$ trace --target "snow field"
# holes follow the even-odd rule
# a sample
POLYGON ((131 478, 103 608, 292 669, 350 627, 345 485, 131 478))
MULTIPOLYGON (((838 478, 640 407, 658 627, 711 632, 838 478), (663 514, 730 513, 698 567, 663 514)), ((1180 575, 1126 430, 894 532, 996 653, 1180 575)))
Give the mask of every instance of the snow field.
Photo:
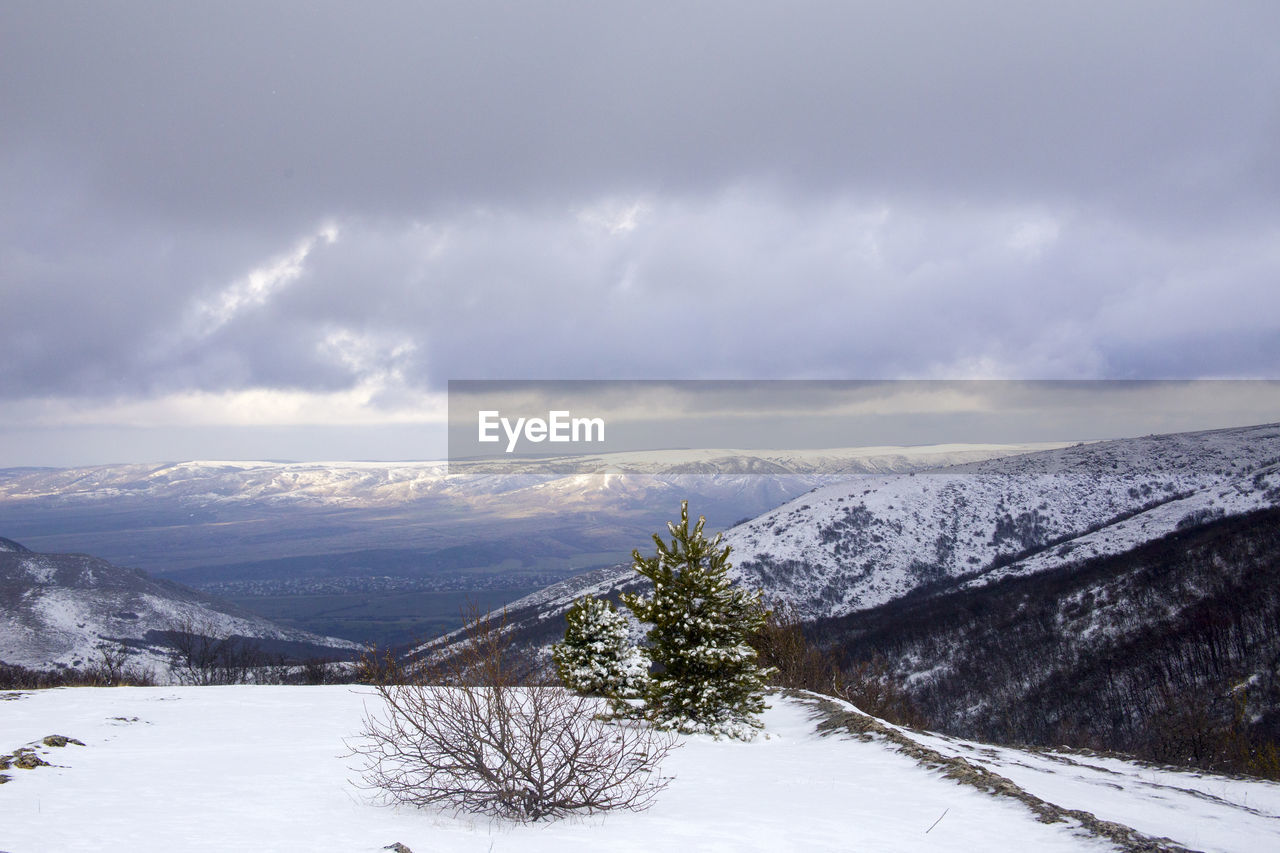
POLYGON ((818 736, 805 706, 773 695, 765 718, 767 736, 749 744, 687 736, 661 769, 676 778, 647 813, 618 812, 528 826, 377 804, 348 781, 355 777, 343 741, 358 732, 364 705, 378 699, 361 687, 235 687, 69 688, 31 693, 0 703, 0 750, 8 751, 53 733, 79 738, 87 745, 43 750, 55 767, 8 771, 13 780, 0 788, 0 849, 13 853, 44 851, 377 851, 397 840, 415 851, 772 851, 1066 851, 1111 849, 1108 844, 1075 835, 1065 824, 1042 825, 1022 806, 946 780, 880 743, 818 736))

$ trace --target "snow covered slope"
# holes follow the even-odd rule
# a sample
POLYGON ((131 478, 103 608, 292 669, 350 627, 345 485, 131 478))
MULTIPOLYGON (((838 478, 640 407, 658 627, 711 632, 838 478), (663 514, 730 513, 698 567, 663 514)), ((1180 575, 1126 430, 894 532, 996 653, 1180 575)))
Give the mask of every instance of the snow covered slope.
POLYGON ((1169 772, 1123 762, 1000 749, 892 729, 841 704, 774 696, 764 718, 767 736, 749 744, 688 736, 663 764, 662 773, 676 777, 648 812, 613 813, 524 826, 432 811, 378 806, 348 780, 355 778, 344 741, 356 733, 371 692, 359 687, 68 688, 0 697, 0 753, 58 734, 75 737, 85 746, 36 747, 50 766, 6 771, 11 780, 0 789, 5 815, 0 844, 9 853, 44 851, 217 851, 236 850, 379 851, 397 842, 414 851, 721 851, 1033 851, 1195 850, 1249 853, 1280 847, 1280 785, 1169 772))
POLYGON ((157 579, 138 570, 119 567, 101 559, 79 554, 35 554, 8 539, 0 542, 0 661, 32 668, 93 663, 103 645, 114 647, 127 640, 139 662, 159 666, 167 655, 157 634, 185 627, 197 627, 210 636, 223 637, 235 636, 344 649, 355 649, 354 643, 284 628, 174 583, 157 579))
POLYGON ((815 491, 733 530, 728 536, 741 577, 795 603, 809 616, 832 616, 879 605, 925 585, 973 574, 978 584, 1011 573, 1027 573, 1087 557, 1124 551, 1190 523, 1280 504, 1280 424, 1259 427, 1147 437, 1064 448, 906 476, 871 477, 815 491))
MULTIPOLYGON (((884 604, 922 587, 946 583, 982 584, 1010 574, 1041 571, 1093 556, 1123 552, 1184 526, 1280 504, 1280 424, 1244 428, 1146 437, 1079 445, 906 474, 862 476, 812 491, 727 532, 723 542, 733 547, 734 574, 744 583, 764 589, 767 598, 791 601, 806 618, 838 616, 884 604)), ((576 595, 599 594, 634 583, 634 572, 625 564, 568 580, 507 606, 513 621, 543 620, 566 609, 576 595)), ((636 542, 644 553, 652 543, 636 542)))

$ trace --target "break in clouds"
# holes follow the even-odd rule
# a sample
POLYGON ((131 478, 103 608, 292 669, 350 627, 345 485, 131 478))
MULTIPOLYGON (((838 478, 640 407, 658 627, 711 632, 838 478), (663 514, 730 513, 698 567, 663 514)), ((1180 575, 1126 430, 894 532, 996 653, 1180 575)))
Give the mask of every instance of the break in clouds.
POLYGON ((3 28, 0 277, 9 329, 0 340, 0 424, 9 429, 67 425, 376 424, 439 421, 447 378, 1136 378, 1275 377, 1280 361, 1280 106, 1275 4, 1104 3, 1096 4, 854 4, 420 5, 280 4, 200 9, 136 3, 74 8, 18 3, 0 10, 3 28))

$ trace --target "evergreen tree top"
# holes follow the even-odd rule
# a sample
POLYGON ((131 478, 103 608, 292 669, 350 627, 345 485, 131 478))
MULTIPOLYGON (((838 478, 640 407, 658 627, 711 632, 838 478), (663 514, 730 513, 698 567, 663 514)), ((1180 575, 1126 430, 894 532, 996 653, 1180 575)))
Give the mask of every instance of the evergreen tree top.
POLYGON ((706 521, 705 516, 700 516, 691 531, 687 499, 681 503, 680 523, 668 522, 667 526, 672 536, 670 544, 664 541, 660 535, 655 533, 652 537, 657 549, 657 555, 653 557, 644 557, 637 548, 632 551, 634 566, 639 573, 657 582, 660 577, 670 580, 677 565, 682 570, 699 567, 707 560, 707 570, 715 574, 722 574, 733 566, 727 560, 732 546, 719 547, 723 534, 719 532, 709 541, 703 532, 706 521))

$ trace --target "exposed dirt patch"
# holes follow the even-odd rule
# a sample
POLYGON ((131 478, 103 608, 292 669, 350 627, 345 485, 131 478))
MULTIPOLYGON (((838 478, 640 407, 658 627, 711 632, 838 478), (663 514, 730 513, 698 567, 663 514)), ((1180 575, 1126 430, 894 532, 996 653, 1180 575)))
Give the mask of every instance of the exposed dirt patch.
MULTIPOLYGON (((77 739, 67 736, 54 734, 46 737, 27 746, 17 748, 13 752, 6 754, 0 754, 0 771, 12 768, 28 770, 43 766, 51 766, 50 762, 41 757, 38 751, 41 747, 50 748, 61 748, 71 744, 82 746, 86 745, 77 739)), ((11 776, 0 774, 0 785, 11 780, 11 776)))

